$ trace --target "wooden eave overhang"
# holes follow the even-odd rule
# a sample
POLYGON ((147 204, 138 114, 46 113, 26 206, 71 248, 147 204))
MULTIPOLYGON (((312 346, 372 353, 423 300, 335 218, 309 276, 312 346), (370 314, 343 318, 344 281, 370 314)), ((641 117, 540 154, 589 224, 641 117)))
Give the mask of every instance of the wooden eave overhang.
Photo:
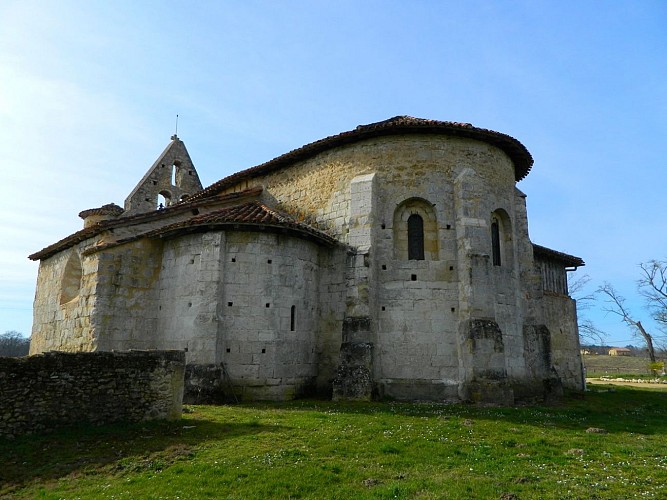
POLYGON ((574 256, 535 244, 533 244, 533 253, 534 257, 542 258, 548 260, 552 260, 560 262, 567 267, 576 267, 574 268, 585 266, 585 262, 579 257, 574 256))

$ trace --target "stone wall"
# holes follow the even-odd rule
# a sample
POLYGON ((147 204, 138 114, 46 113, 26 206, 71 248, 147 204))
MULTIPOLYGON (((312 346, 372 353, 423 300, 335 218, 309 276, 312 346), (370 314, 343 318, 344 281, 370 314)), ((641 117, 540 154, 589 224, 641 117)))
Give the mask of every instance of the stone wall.
POLYGON ((228 193, 259 186, 265 188, 262 196, 269 205, 277 205, 284 210, 309 221, 313 219, 321 226, 326 228, 339 240, 347 242, 351 211, 351 195, 350 186, 353 178, 378 173, 380 186, 391 186, 377 201, 380 214, 386 206, 391 215, 398 200, 394 195, 402 194, 402 200, 414 195, 435 200, 441 210, 451 185, 441 178, 454 178, 464 167, 473 166, 478 174, 485 178, 485 182, 503 199, 507 199, 506 188, 514 189, 514 167, 505 153, 489 144, 469 139, 426 134, 424 135, 396 136, 370 139, 323 152, 311 158, 271 173, 246 180, 227 189, 228 193))
POLYGON ((141 239, 132 243, 89 255, 84 255, 81 251, 91 244, 89 240, 42 261, 39 268, 34 306, 31 355, 50 351, 83 352, 106 350, 155 349, 154 339, 146 336, 144 332, 155 332, 157 323, 156 286, 161 267, 162 253, 162 241, 141 239), (80 274, 77 280, 68 280, 68 275, 78 268, 80 274), (75 281, 77 286, 67 286, 68 281, 75 281))
POLYGON ((220 256, 224 251, 224 233, 213 232, 188 235, 165 242, 160 275, 157 285, 158 304, 156 313, 158 318, 157 328, 149 340, 159 349, 187 350, 187 363, 213 364, 220 360, 216 358, 216 341, 218 329, 223 263, 220 256))
POLYGON ((75 352, 144 349, 185 350, 188 364, 226 366, 239 397, 259 399, 288 399, 318 383, 321 393, 332 379, 337 363, 345 300, 344 250, 321 247, 315 243, 285 234, 229 230, 191 234, 163 241, 142 238, 122 245, 81 257, 83 263, 79 291, 73 290, 69 302, 61 303, 59 296, 64 288, 67 263, 78 256, 87 242, 46 260, 40 267, 39 289, 35 303, 35 325, 31 354, 52 350, 75 352))
POLYGON ((566 295, 545 292, 543 301, 547 326, 551 332, 551 352, 554 369, 562 381, 565 388, 581 392, 585 387, 585 379, 583 373, 583 366, 581 357, 576 309, 576 302, 566 295))
POLYGON ((177 419, 181 417, 185 366, 185 356, 183 351, 134 351, 119 353, 104 352, 86 353, 73 353, 53 352, 22 358, 0 358, 0 437, 6 437, 43 432, 84 422, 99 425, 119 421, 139 421, 155 419, 177 419))
POLYGON ((318 338, 327 333, 319 334, 319 249, 317 244, 285 235, 250 232, 228 232, 226 236, 224 284, 224 289, 220 301, 219 358, 224 362, 234 385, 244 399, 291 399, 314 384, 318 373, 318 338))
POLYGON ((91 259, 80 259, 79 248, 74 247, 40 262, 33 312, 33 326, 31 338, 31 354, 50 350, 67 351, 90 351, 96 347, 91 325, 91 313, 95 299, 96 285, 94 281, 96 274, 96 262, 91 259), (75 270, 79 280, 68 278, 67 274, 74 274, 75 270), (73 282, 74 286, 63 287, 65 281, 73 282))
MULTIPOLYGON (((516 188, 514 165, 504 152, 488 144, 470 139, 429 135, 412 135, 374 138, 324 152, 286 168, 244 182, 229 188, 230 192, 261 185, 267 202, 318 224, 352 247, 346 268, 346 320, 367 320, 369 329, 343 341, 368 343, 374 346, 368 366, 381 395, 402 398, 419 397, 440 399, 462 397, 461 386, 479 377, 483 363, 470 351, 468 329, 470 322, 494 318, 503 352, 489 351, 504 382, 512 381, 523 388, 534 377, 525 344, 524 326, 555 323, 547 320, 541 301, 544 295, 535 274, 527 221, 525 195, 516 188), (419 214, 424 221, 425 260, 408 260, 406 248, 406 219, 412 214, 419 214), (493 220, 500 225, 500 266, 493 262, 491 228, 493 220)), ((568 345, 569 336, 555 332, 554 345, 568 345)), ((554 358, 564 365, 569 352, 554 358)), ((558 372, 572 378, 571 367, 558 372)))
POLYGON ((96 284, 96 289, 88 297, 84 297, 90 310, 91 322, 96 344, 95 350, 106 351, 116 350, 121 351, 136 349, 140 350, 162 348, 155 345, 151 332, 157 331, 156 284, 160 275, 163 248, 162 241, 141 239, 130 244, 115 247, 105 252, 96 252, 85 259, 97 261, 96 275, 91 275, 90 279, 96 284))

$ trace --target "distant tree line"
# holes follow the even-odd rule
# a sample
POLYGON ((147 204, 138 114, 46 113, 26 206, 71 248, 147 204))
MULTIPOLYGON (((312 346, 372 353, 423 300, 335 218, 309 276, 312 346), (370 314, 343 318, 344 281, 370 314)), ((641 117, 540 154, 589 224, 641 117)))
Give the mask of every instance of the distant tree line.
POLYGON ((16 357, 27 356, 29 353, 30 343, 30 339, 24 337, 20 332, 11 330, 13 331, 7 331, 3 334, 0 334, 0 356, 9 357, 16 357))

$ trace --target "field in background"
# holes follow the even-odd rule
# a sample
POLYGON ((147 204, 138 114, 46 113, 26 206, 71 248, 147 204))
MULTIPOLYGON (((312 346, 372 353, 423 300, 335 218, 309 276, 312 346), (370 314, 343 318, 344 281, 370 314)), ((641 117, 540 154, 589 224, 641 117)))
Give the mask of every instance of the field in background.
POLYGON ((598 377, 607 375, 612 376, 622 374, 626 374, 649 375, 651 372, 648 367, 650 360, 645 358, 626 356, 592 355, 584 355, 583 360, 587 377, 598 377))
POLYGON ((190 407, 181 421, 76 429, 0 442, 0 498, 189 498, 342 498, 465 498, 492 499, 667 498, 667 428, 663 422, 667 409, 667 393, 622 387, 596 386, 581 396, 554 406, 495 407, 458 404, 352 403, 304 400, 285 403, 190 407))

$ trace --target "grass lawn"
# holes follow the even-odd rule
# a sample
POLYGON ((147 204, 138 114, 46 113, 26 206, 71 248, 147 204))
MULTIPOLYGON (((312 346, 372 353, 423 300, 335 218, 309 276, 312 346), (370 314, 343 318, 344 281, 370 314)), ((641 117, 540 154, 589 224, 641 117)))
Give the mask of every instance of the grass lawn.
POLYGON ((596 386, 581 399, 571 399, 558 406, 503 408, 465 405, 389 403, 340 403, 306 400, 284 403, 253 403, 230 406, 194 406, 177 422, 80 428, 0 442, 0 498, 345 498, 480 498, 484 499, 667 498, 667 393, 643 389, 596 386))

